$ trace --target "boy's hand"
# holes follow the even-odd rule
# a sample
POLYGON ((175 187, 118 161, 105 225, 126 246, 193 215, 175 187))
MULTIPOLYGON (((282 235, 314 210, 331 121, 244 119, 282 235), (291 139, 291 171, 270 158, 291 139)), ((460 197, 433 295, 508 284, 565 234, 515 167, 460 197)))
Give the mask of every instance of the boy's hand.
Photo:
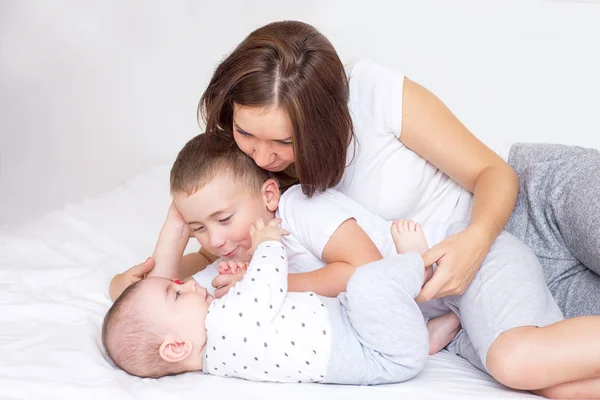
POLYGON ((212 286, 216 288, 214 292, 216 298, 220 298, 226 294, 237 282, 241 281, 247 271, 243 270, 236 273, 228 274, 223 274, 218 276, 214 278, 212 282, 212 286))
POLYGON ((246 271, 248 267, 249 263, 247 262, 228 260, 230 261, 222 261, 218 266, 218 270, 219 274, 235 274, 242 271, 246 271))
POLYGON ((125 289, 134 283, 144 278, 145 275, 154 268, 155 264, 153 258, 149 258, 143 263, 135 266, 122 273, 115 275, 110 284, 109 293, 112 301, 115 301, 125 289))
POLYGON ((257 246, 262 243, 266 241, 280 241, 282 235, 289 235, 289 232, 277 226, 283 221, 278 218, 272 220, 265 226, 263 219, 259 218, 256 223, 250 226, 250 235, 252 239, 252 247, 250 250, 250 254, 253 254, 257 246))

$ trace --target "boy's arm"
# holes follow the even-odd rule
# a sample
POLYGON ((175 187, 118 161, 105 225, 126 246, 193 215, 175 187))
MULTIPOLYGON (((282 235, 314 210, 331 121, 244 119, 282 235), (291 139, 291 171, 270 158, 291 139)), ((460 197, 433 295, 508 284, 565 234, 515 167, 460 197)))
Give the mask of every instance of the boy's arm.
POLYGON ((173 203, 171 203, 165 222, 160 232, 159 238, 152 257, 155 262, 155 266, 148 274, 148 276, 157 276, 172 279, 180 277, 180 266, 185 248, 189 240, 189 228, 181 215, 173 203))
POLYGON ((335 297, 346 290, 347 283, 357 267, 382 259, 382 255, 374 243, 353 218, 343 222, 332 235, 323 249, 322 259, 329 264, 318 270, 306 273, 290 274, 288 279, 290 292, 312 291, 320 295, 331 297, 335 297))
POLYGON ((195 252, 184 255, 181 260, 180 267, 180 274, 179 279, 183 279, 192 276, 197 273, 205 269, 209 265, 213 263, 217 258, 202 248, 197 252, 195 252))

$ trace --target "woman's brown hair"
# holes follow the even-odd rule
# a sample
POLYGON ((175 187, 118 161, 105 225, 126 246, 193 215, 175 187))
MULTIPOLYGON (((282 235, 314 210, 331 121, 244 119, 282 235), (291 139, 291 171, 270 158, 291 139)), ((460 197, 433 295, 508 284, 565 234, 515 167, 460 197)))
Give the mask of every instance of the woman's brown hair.
POLYGON ((296 21, 282 21, 269 24, 250 33, 216 69, 208 86, 199 103, 198 112, 206 124, 206 133, 209 144, 215 136, 233 141, 233 104, 251 107, 279 106, 288 113, 294 132, 293 143, 296 171, 304 193, 309 196, 334 186, 340 182, 346 166, 346 155, 353 136, 352 122, 348 106, 349 89, 347 77, 342 63, 333 47, 327 38, 310 25, 296 21))

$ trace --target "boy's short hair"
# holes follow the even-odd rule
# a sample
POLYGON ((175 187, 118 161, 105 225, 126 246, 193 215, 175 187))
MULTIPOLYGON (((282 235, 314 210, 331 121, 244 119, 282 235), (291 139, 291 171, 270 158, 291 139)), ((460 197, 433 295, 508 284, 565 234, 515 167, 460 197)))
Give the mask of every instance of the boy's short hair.
POLYGON ((163 360, 159 353, 159 350, 163 340, 156 332, 156 327, 147 319, 147 315, 140 311, 138 306, 143 300, 138 296, 139 288, 144 280, 140 280, 130 286, 118 297, 105 316, 102 329, 102 342, 106 353, 117 366, 131 375, 141 377, 158 378, 185 372, 178 363, 171 363, 163 360))
POLYGON ((215 178, 217 174, 229 173, 235 181, 242 181, 249 190, 259 192, 264 182, 271 178, 269 172, 262 169, 255 164, 254 160, 241 151, 234 143, 219 140, 208 142, 203 134, 199 134, 188 142, 179 153, 171 170, 170 185, 172 193, 185 193, 189 196, 203 187, 215 178))

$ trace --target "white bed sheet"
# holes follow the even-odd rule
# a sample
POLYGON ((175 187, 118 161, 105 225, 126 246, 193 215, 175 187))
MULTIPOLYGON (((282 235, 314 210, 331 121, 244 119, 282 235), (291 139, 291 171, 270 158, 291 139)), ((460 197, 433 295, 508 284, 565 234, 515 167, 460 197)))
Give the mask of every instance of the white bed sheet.
MULTIPOLYGON (((169 165, 158 165, 104 194, 64 208, 25 226, 0 229, 0 399, 175 399, 199 396, 223 399, 326 399, 333 398, 356 399, 374 398, 383 399, 416 398, 424 399, 507 398, 537 398, 528 393, 509 390, 473 367, 464 360, 445 351, 429 358, 426 369, 417 378, 402 384, 373 387, 361 387, 309 384, 273 384, 221 378, 194 373, 154 380, 134 378, 114 368, 104 359, 99 338, 102 319, 110 304, 106 294, 110 278, 127 267, 139 263, 151 253, 170 200, 168 192, 169 165)), ((199 247, 192 241, 188 251, 199 247)))

